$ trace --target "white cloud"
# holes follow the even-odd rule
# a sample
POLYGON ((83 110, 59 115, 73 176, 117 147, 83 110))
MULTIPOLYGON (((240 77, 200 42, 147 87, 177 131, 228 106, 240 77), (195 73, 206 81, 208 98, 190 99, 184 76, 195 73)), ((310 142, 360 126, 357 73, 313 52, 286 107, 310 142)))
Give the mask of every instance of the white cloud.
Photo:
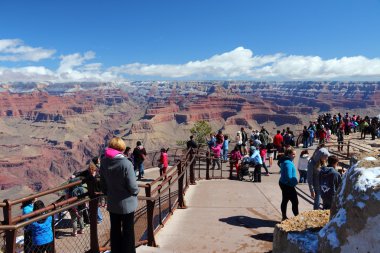
POLYGON ((112 71, 129 75, 150 76, 156 76, 170 78, 199 77, 202 78, 235 78, 272 79, 291 80, 306 79, 310 80, 315 79, 334 79, 351 78, 380 79, 380 58, 369 59, 363 56, 347 57, 324 60, 318 56, 307 56, 287 55, 280 53, 272 55, 254 56, 251 50, 239 47, 231 51, 217 55, 205 60, 176 65, 152 65, 137 63, 129 64, 112 68, 112 71))
POLYGON ((51 58, 54 54, 56 50, 50 49, 46 49, 39 47, 33 47, 25 45, 23 41, 18 39, 0 39, 0 61, 14 61, 12 62, 21 61, 33 61, 37 62, 43 59, 51 58))
MULTIPOLYGON (((363 56, 359 56, 325 59, 317 56, 288 55, 281 53, 270 55, 256 55, 249 49, 239 47, 231 51, 215 55, 207 59, 191 61, 183 64, 156 64, 134 63, 111 67, 105 69, 101 63, 92 62, 95 58, 95 52, 89 51, 83 54, 77 53, 60 56, 59 67, 55 70, 42 66, 32 66, 13 68, 0 66, 0 81, 58 81, 62 82, 69 81, 110 81, 121 80, 126 78, 141 77, 172 79, 245 79, 300 80, 336 80, 347 79, 380 80, 380 58, 374 58, 370 59, 363 56)), ((25 46, 22 41, 17 40, 0 40, 0 61, 27 60, 49 58, 54 54, 55 50, 49 50, 25 46)))

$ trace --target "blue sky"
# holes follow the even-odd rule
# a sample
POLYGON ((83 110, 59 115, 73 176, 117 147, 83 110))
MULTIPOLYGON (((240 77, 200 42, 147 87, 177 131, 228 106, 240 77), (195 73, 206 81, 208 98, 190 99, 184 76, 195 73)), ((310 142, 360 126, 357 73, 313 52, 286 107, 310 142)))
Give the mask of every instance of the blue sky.
POLYGON ((236 0, 232 1, 214 0, 150 0, 120 1, 78 0, 54 1, 42 0, 28 1, 13 0, 0 2, 0 81, 33 80, 41 81, 45 80, 56 81, 84 80, 197 79, 307 80, 337 80, 341 79, 380 80, 380 0, 259 0, 236 0))

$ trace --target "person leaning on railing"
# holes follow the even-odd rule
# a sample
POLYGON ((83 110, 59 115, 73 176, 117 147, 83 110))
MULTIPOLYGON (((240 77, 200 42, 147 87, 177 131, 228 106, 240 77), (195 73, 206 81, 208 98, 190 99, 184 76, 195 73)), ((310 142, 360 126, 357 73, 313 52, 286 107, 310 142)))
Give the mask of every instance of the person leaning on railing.
POLYGON ((138 204, 137 196, 139 191, 133 166, 131 162, 123 155, 126 145, 122 139, 118 137, 115 137, 110 140, 108 147, 105 151, 105 156, 101 161, 100 172, 101 186, 102 184, 103 191, 107 196, 107 209, 110 213, 111 231, 111 251, 114 253, 135 253, 134 222, 134 213, 138 204))
MULTIPOLYGON (((32 223, 28 226, 28 230, 30 230, 32 235, 33 247, 33 252, 44 253, 54 253, 53 240, 52 217, 53 216, 50 216, 46 218, 32 223)), ((45 208, 44 204, 41 200, 37 200, 34 204, 33 211, 36 211, 45 208)))

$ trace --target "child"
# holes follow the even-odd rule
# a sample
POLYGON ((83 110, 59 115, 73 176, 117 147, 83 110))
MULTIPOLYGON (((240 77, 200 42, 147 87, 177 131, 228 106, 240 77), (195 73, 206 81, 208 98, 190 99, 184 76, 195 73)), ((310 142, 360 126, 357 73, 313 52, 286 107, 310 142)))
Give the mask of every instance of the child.
POLYGON ((338 164, 339 160, 337 156, 332 155, 328 157, 328 165, 321 168, 319 175, 320 191, 323 202, 323 209, 330 209, 334 195, 335 195, 339 186, 341 182, 341 177, 339 173, 337 172, 336 168, 338 164))
MULTIPOLYGON (((43 252, 52 253, 54 252, 53 245, 53 237, 52 222, 52 218, 51 216, 47 217, 47 218, 34 222, 29 225, 28 230, 30 230, 32 234, 32 239, 34 246, 34 252, 45 253, 43 252)), ((44 204, 41 200, 37 200, 34 204, 33 211, 37 211, 37 210, 45 208, 44 204)))
POLYGON ((165 148, 161 148, 161 152, 159 161, 160 165, 159 163, 160 173, 160 178, 163 175, 165 175, 165 180, 166 178, 166 171, 168 167, 168 159, 167 150, 165 148))
POLYGON ((300 154, 300 156, 298 164, 298 169, 300 176, 299 183, 307 183, 307 170, 309 159, 309 155, 308 150, 303 150, 300 154))

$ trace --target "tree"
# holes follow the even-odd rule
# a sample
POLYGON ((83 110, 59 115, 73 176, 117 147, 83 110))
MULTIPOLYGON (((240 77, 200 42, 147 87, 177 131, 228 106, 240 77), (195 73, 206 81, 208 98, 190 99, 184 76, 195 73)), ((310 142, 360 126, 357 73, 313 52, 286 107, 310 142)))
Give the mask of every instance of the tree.
POLYGON ((206 139, 212 131, 212 129, 208 122, 203 120, 199 121, 198 121, 194 124, 193 128, 190 129, 191 134, 194 136, 194 140, 199 144, 204 144, 206 143, 206 139))

